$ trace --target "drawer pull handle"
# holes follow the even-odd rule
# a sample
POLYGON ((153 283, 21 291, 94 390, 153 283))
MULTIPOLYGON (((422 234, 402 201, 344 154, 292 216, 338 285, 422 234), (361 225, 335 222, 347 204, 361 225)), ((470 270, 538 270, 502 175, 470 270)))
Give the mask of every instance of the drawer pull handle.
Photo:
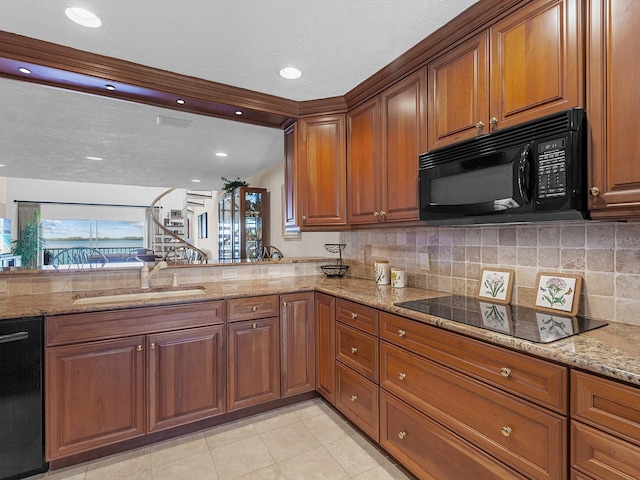
POLYGON ((507 426, 503 426, 501 429, 501 433, 506 437, 509 437, 512 432, 512 430, 511 428, 507 426))
POLYGON ((252 306, 252 312, 256 312, 258 308, 256 307, 258 306, 252 306))
POLYGON ((358 316, 357 313, 351 313, 351 318, 353 319, 357 319, 358 316))
POLYGON ((358 349, 355 347, 351 347, 351 352, 352 354, 356 354, 358 349))
POLYGON ((406 335, 406 331, 405 331, 401 329, 399 329, 398 332, 398 336, 403 337, 406 335))
POLYGON ((407 435, 405 431, 402 431, 398 433, 398 438, 401 440, 403 440, 406 436, 407 435))
POLYGON ((283 306, 286 307, 287 306, 287 302, 285 302, 287 301, 283 302, 283 306))
POLYGON ((153 350, 155 350, 156 346, 156 343, 154 342, 153 341, 150 345, 150 349, 153 350))
POLYGON ((406 374, 404 373, 400 373, 398 376, 399 380, 401 380, 401 381, 405 379, 406 378, 406 374))
POLYGON ((507 367, 502 367, 500 371, 501 375, 506 378, 508 378, 511 374, 511 369, 510 369, 507 367))
POLYGON ((356 401, 358 397, 356 396, 358 395, 352 395, 351 397, 351 401, 354 402, 356 401))
POLYGON ((252 329, 256 329, 257 328, 257 324, 255 323, 252 324, 252 329))
POLYGON ((137 345, 136 347, 136 351, 141 352, 143 349, 142 345, 137 345))

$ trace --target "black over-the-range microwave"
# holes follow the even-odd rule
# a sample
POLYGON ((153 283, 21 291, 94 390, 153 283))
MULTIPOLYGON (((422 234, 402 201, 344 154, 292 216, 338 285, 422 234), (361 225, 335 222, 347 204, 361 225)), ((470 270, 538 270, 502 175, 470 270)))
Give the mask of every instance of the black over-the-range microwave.
POLYGON ((426 221, 428 225, 452 225, 547 221, 554 220, 580 220, 588 218, 586 191, 586 115, 583 109, 575 108, 565 111, 430 151, 419 156, 420 206, 420 219, 426 221))

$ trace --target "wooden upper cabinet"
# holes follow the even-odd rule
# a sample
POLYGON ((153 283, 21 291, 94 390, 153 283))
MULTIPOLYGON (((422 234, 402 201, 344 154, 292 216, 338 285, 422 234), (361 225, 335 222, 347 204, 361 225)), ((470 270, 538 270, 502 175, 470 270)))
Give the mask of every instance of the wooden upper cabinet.
MULTIPOLYGON (((295 161, 292 165, 296 182, 292 192, 295 208, 293 213, 287 205, 287 217, 295 216, 299 227, 337 227, 346 225, 346 152, 345 139, 346 123, 344 114, 300 117, 297 127, 298 131, 295 161)), ((293 151, 289 152, 287 146, 287 154, 292 155, 293 151)), ((291 183, 288 178, 285 183, 291 183)), ((287 160, 286 164, 292 164, 287 160)))
POLYGON ((638 134, 638 112, 640 108, 639 84, 640 58, 640 47, 637 41, 637 36, 640 29, 640 2, 632 0, 589 0, 588 4, 588 25, 587 72, 589 89, 587 93, 587 119, 590 127, 589 162, 590 211, 593 218, 631 218, 640 216, 640 163, 639 159, 640 141, 638 134))
POLYGON ((428 99, 428 150, 467 139, 488 131, 489 107, 488 99, 489 71, 489 33, 485 31, 479 35, 469 40, 430 63, 428 67, 429 90, 428 99))
POLYGON ((535 0, 500 20, 484 32, 456 46, 429 64, 429 100, 428 123, 429 127, 428 150, 498 129, 508 127, 576 106, 584 106, 583 49, 580 2, 576 0, 535 0))
POLYGON ((425 71, 421 70, 386 90, 380 95, 348 112, 347 138, 348 204, 349 224, 373 224, 398 221, 412 221, 419 219, 419 200, 417 184, 418 172, 418 155, 426 149, 426 139, 424 123, 426 104, 425 71))
POLYGON ((492 119, 497 119, 497 128, 503 128, 577 106, 584 106, 583 67, 582 53, 583 49, 580 4, 580 0, 536 0, 491 27, 491 81, 490 112, 492 119))
POLYGON ((285 166, 284 177, 285 181, 284 202, 284 215, 283 222, 286 230, 295 231, 299 228, 297 218, 296 200, 297 194, 296 169, 296 151, 297 143, 296 139, 297 133, 297 122, 285 129, 285 166))

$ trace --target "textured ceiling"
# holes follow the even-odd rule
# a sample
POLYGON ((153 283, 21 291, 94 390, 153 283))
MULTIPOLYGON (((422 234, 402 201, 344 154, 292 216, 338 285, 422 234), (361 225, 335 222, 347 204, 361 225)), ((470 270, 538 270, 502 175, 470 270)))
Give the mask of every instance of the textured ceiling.
MULTIPOLYGON (((70 0, 1 0, 0 5, 0 30, 10 32, 171 71, 295 100, 306 100, 342 96, 475 2, 471 0, 327 0, 287 1, 237 0, 233 2, 150 0, 123 1, 103 0, 80 0, 75 4, 91 9, 103 18, 104 27, 92 31, 69 22, 62 12, 70 0), (303 71, 302 79, 285 82, 276 74, 283 66, 296 66, 303 71)), ((173 127, 162 127, 173 133, 158 134, 154 109, 112 101, 35 86, 26 87, 48 92, 32 94, 4 79, 0 85, 0 133, 3 151, 18 141, 30 143, 11 146, 0 175, 25 176, 11 171, 18 164, 29 172, 49 171, 43 178, 57 178, 56 171, 66 180, 85 179, 97 168, 72 164, 79 158, 100 153, 84 153, 91 146, 104 146, 105 163, 117 158, 120 165, 113 164, 99 175, 104 183, 133 183, 122 175, 129 172, 147 172, 135 182, 139 185, 189 187, 191 178, 219 179, 220 175, 246 177, 263 169, 267 164, 282 160, 282 132, 212 119, 194 118, 188 134, 173 127), (232 168, 212 163, 211 148, 230 151, 232 168), (41 103, 29 105, 32 97, 41 103)), ((215 182, 198 188, 217 188, 215 182)), ((166 112, 172 118, 179 114, 166 112)))

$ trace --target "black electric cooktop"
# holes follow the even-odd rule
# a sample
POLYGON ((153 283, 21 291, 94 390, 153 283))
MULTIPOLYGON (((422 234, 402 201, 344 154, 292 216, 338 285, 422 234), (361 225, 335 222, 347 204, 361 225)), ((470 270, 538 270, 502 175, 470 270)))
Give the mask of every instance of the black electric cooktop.
POLYGON ((575 335, 607 325, 605 321, 595 320, 580 316, 568 316, 562 312, 556 313, 521 306, 498 304, 472 297, 453 295, 448 296, 395 303, 397 306, 477 327, 498 332, 518 338, 538 343, 548 343, 575 335))

